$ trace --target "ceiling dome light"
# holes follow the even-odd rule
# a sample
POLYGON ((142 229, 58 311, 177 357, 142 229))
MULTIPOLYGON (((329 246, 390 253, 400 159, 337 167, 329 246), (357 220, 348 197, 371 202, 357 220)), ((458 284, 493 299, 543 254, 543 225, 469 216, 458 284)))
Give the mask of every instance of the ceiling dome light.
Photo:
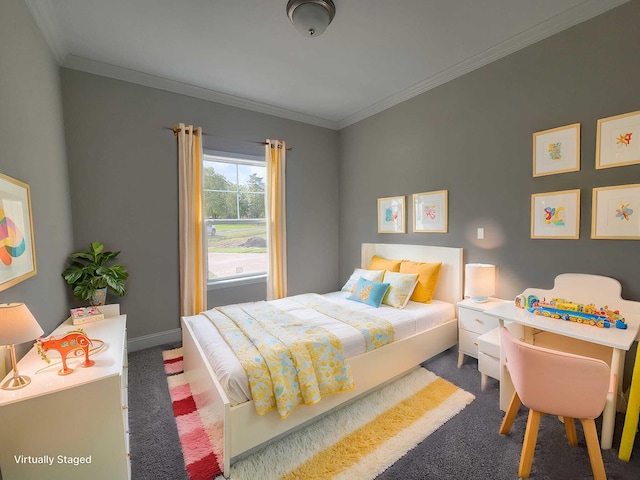
POLYGON ((290 20, 298 31, 304 35, 310 37, 316 37, 322 34, 333 19, 335 15, 335 4, 330 0, 289 0, 287 7, 287 14, 290 20))

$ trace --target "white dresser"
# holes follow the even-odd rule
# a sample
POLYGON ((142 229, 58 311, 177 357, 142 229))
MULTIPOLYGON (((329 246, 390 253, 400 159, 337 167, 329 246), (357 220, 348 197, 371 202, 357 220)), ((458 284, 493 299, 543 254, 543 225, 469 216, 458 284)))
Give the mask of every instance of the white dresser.
MULTIPOLYGON (((90 356, 96 365, 88 368, 79 367, 85 356, 68 355, 67 365, 75 371, 65 376, 58 375, 60 358, 57 352, 50 350, 46 354, 51 360, 51 366, 42 360, 34 346, 18 363, 19 373, 31 377, 31 384, 19 390, 10 391, 0 390, 0 469, 3 480, 45 479, 52 480, 92 479, 121 480, 130 479, 127 396, 126 315, 119 315, 119 305, 104 306, 105 320, 80 325, 90 338, 103 341, 105 345, 90 356)), ((77 327, 65 322, 51 334, 58 337, 77 327)), ((95 349, 101 342, 94 342, 95 349)))
POLYGON ((485 303, 477 303, 468 298, 458 302, 459 347, 458 368, 463 364, 465 354, 478 359, 478 337, 483 334, 497 328, 499 325, 497 318, 485 315, 485 311, 491 309, 508 302, 500 299, 490 298, 485 303))

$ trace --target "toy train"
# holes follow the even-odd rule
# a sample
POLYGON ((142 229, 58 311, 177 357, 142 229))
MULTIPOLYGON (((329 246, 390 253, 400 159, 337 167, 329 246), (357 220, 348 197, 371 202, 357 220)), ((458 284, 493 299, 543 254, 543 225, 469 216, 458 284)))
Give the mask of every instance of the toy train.
POLYGON ((612 325, 619 329, 626 329, 627 325, 625 320, 618 310, 612 311, 606 306, 597 310, 594 304, 584 304, 576 303, 560 298, 553 298, 547 302, 545 298, 541 302, 538 297, 534 295, 527 296, 520 294, 515 299, 515 306, 526 310, 537 315, 585 324, 595 326, 602 328, 610 328, 612 325))

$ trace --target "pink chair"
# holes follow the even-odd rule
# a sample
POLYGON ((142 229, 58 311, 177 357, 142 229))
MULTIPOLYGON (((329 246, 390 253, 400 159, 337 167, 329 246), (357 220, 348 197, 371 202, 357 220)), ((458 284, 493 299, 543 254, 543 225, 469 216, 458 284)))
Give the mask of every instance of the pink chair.
POLYGON ((515 389, 513 396, 500 429, 500 434, 508 434, 522 403, 530 409, 521 455, 518 474, 522 478, 529 478, 541 415, 548 414, 563 417, 568 441, 572 445, 578 445, 574 419, 578 418, 582 423, 592 469, 595 480, 606 479, 604 467, 594 419, 600 415, 604 408, 611 379, 610 367, 602 360, 562 352, 528 344, 513 338, 507 329, 502 327, 500 332, 508 369, 515 389))

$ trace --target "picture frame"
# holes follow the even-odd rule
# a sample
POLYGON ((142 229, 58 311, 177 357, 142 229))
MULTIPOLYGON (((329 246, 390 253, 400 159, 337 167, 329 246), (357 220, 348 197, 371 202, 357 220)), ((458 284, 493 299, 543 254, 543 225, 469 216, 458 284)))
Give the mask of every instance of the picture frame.
POLYGON ((444 233, 448 231, 448 190, 440 190, 436 191, 412 194, 413 214, 413 232, 444 233))
POLYGON ((34 242, 33 237, 33 225, 29 185, 20 181, 0 173, 0 292, 37 274, 34 242))
POLYGON ((640 111, 636 111, 628 113, 600 119, 597 122, 596 149, 596 169, 602 169, 630 165, 640 163, 640 111))
POLYGON ((609 239, 640 240, 640 184, 625 185, 593 188, 592 201, 592 216, 591 239, 609 239))
POLYGON ((533 134, 533 177, 571 172, 580 170, 580 123, 576 123, 569 125, 555 128, 539 132, 533 134))
POLYGON ((378 198, 378 233, 406 233, 405 210, 406 212, 405 201, 405 196, 398 196, 394 197, 378 198))
POLYGON ((579 239, 580 215, 580 189, 571 190, 532 194, 531 199, 531 238, 536 239, 579 239))

